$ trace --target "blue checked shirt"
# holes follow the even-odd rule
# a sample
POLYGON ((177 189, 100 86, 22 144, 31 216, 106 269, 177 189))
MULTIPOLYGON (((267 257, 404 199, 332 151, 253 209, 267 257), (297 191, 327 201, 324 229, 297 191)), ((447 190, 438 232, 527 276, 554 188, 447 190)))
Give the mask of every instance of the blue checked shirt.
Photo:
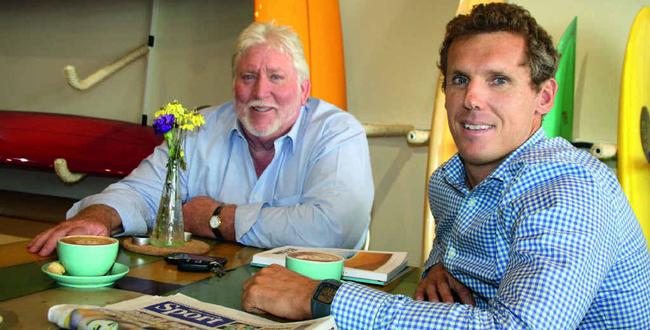
POLYGON ((466 185, 464 167, 456 155, 435 172, 430 179, 429 196, 432 211, 437 223, 434 247, 424 269, 439 263, 473 292, 476 306, 415 301, 405 296, 392 295, 352 283, 344 283, 338 291, 332 305, 332 314, 341 329, 497 329, 501 328, 520 329, 650 329, 650 255, 638 221, 616 179, 608 168, 585 152, 577 150, 563 139, 546 139, 541 129, 505 159, 494 172, 471 191, 466 185))

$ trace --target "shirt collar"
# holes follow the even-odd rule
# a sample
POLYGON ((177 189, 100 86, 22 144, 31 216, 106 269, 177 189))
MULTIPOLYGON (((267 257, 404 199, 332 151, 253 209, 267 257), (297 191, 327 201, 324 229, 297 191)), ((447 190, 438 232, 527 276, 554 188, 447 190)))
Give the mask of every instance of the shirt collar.
MULTIPOLYGON (((540 127, 531 137, 506 157, 492 173, 482 181, 479 185, 483 182, 494 179, 501 181, 508 181, 516 172, 519 167, 515 161, 524 151, 546 139, 544 130, 540 127)), ((466 175, 464 166, 458 153, 442 166, 443 175, 446 181, 458 189, 464 191, 468 189, 466 183, 466 175)))
POLYGON ((520 166, 516 166, 520 163, 516 163, 516 159, 524 152, 545 139, 545 134, 544 129, 540 127, 532 136, 514 151, 503 160, 495 170, 489 175, 487 179, 497 179, 501 181, 505 181, 511 178, 517 171, 520 166))
POLYGON ((295 152, 296 145, 296 141, 298 138, 298 134, 300 130, 302 119, 304 116, 304 114, 308 109, 306 105, 305 105, 300 108, 298 117, 293 125, 289 131, 284 135, 280 137, 274 142, 276 150, 279 150, 283 145, 288 145, 292 153, 295 152))

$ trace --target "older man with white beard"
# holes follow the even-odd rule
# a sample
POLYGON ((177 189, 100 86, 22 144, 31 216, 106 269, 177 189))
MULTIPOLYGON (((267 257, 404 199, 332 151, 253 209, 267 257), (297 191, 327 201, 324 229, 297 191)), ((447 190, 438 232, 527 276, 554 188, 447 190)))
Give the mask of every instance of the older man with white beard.
MULTIPOLYGON (((202 110, 207 124, 195 134, 188 135, 184 149, 188 168, 181 173, 184 218, 186 230, 200 236, 217 238, 265 248, 287 245, 354 248, 361 248, 368 228, 374 192, 367 141, 363 128, 351 115, 324 101, 309 97, 310 88, 309 71, 298 36, 287 27, 254 23, 239 35, 232 61, 234 101, 202 110)), ((30 252, 45 255, 51 254, 59 237, 76 234, 112 235, 145 234, 153 225, 166 171, 167 148, 164 142, 126 178, 106 188, 102 193, 84 198, 67 211, 68 220, 34 238, 28 246, 30 252)))

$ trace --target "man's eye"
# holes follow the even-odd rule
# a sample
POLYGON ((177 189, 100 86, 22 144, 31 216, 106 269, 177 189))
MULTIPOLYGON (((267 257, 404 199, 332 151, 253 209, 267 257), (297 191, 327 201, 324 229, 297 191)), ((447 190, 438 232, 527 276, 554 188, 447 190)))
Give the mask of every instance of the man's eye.
POLYGON ((251 74, 243 74, 242 76, 241 74, 241 79, 245 81, 251 81, 255 79, 255 75, 251 74))
POLYGON ((469 81, 468 77, 457 75, 451 78, 451 83, 454 85, 464 85, 468 83, 469 81))
POLYGON ((509 81, 506 77, 498 76, 493 79, 493 84, 498 85, 503 85, 505 84, 509 81))
POLYGON ((282 80, 285 78, 282 75, 278 74, 272 74, 270 77, 270 79, 276 81, 282 80))

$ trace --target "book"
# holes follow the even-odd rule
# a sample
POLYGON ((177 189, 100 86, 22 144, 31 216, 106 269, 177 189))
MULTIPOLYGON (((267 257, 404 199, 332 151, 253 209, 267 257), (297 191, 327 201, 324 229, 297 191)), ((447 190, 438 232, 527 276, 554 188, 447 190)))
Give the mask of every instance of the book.
POLYGON ((258 316, 222 306, 208 303, 180 294, 168 296, 154 296, 146 295, 102 307, 87 305, 60 304, 52 306, 48 311, 48 320, 63 329, 76 329, 80 330, 95 329, 261 329, 307 330, 305 329, 326 330, 337 329, 334 319, 330 316, 312 320, 285 323, 269 320, 258 316))
POLYGON ((342 279, 364 283, 380 285, 385 285, 407 273, 409 269, 408 265, 407 252, 369 251, 347 249, 325 248, 318 248, 291 246, 283 246, 255 254, 252 259, 251 265, 259 267, 265 267, 272 264, 277 264, 285 267, 285 258, 287 254, 299 251, 312 251, 332 253, 341 256, 345 259, 342 279))

